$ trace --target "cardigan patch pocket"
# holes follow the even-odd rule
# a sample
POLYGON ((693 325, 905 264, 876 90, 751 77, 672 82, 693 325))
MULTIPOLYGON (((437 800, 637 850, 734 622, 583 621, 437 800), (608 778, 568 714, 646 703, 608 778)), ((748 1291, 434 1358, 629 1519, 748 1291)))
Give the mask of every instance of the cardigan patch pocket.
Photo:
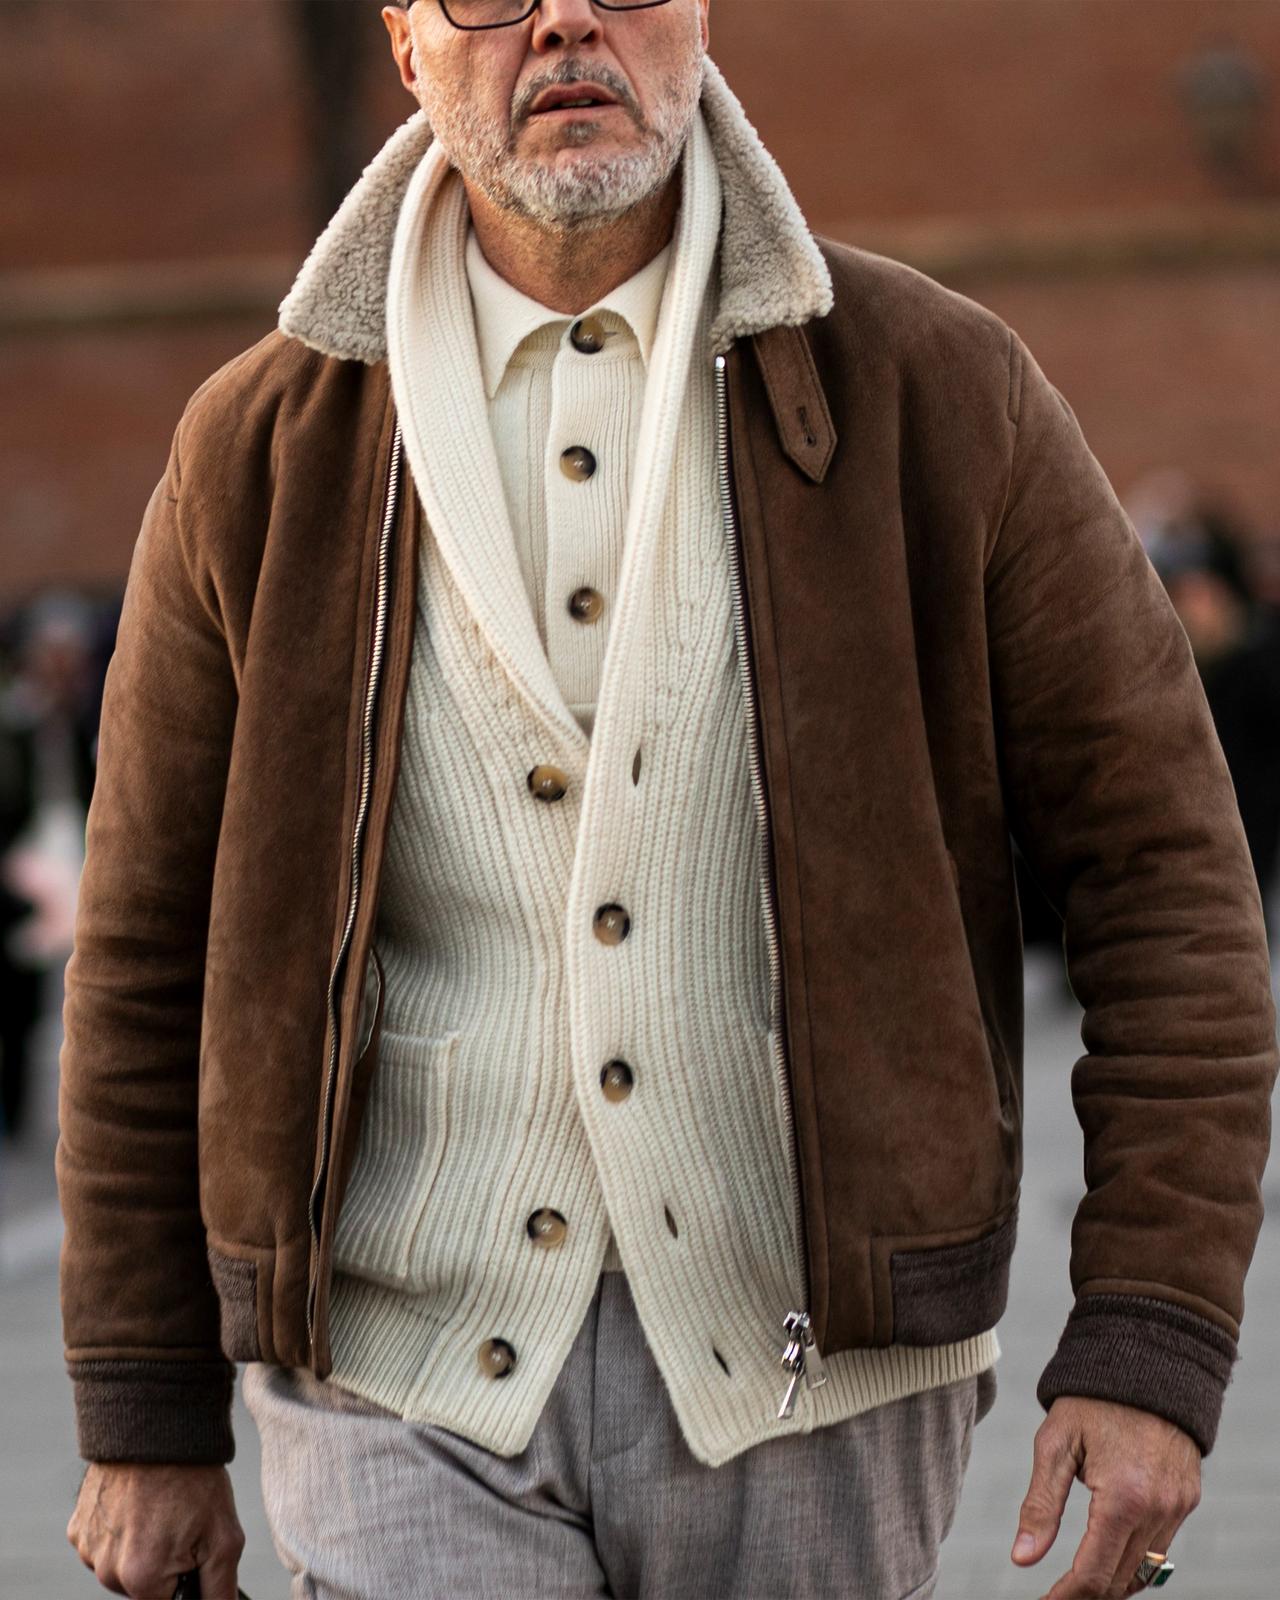
POLYGON ((448 1134, 450 1085, 460 1030, 433 1038, 384 1030, 350 1177, 337 1222, 334 1239, 334 1265, 343 1271, 391 1287, 405 1287, 417 1233, 439 1172, 448 1134))

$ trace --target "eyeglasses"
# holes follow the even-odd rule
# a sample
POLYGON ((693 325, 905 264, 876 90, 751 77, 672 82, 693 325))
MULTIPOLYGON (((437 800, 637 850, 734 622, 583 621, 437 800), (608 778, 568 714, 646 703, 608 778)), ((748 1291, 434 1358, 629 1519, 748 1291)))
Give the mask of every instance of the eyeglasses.
MULTIPOLYGON (((447 20, 456 28, 468 31, 504 27, 523 21, 540 7, 541 0, 497 0, 446 0, 439 0, 440 7, 447 20)), ((593 3, 606 10, 627 11, 651 8, 668 3, 670 0, 593 0, 593 3)))

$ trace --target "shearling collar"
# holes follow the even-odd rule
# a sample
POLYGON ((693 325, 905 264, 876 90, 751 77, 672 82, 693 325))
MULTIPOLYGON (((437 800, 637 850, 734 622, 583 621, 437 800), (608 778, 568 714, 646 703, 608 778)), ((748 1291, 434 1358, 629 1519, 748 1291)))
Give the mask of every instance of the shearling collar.
MULTIPOLYGON (((710 354, 721 353, 736 339, 777 325, 798 325, 831 311, 833 294, 829 271, 785 178, 714 63, 705 55, 701 105, 722 181, 723 203, 718 311, 710 329, 710 354)), ((393 241, 402 199, 414 170, 434 136, 423 111, 419 108, 390 137, 360 176, 312 247, 279 310, 278 330, 325 354, 372 364, 386 359, 386 288, 393 241)))

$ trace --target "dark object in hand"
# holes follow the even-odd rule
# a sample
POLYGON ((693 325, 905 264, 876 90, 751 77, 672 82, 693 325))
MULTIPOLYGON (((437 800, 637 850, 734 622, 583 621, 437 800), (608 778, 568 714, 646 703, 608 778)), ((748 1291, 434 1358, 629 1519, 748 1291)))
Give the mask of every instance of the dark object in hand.
MULTIPOLYGON (((172 1600, 201 1600, 201 1587, 198 1569, 192 1569, 179 1575, 172 1600)), ((242 1589, 237 1588, 237 1600, 251 1600, 242 1589)))

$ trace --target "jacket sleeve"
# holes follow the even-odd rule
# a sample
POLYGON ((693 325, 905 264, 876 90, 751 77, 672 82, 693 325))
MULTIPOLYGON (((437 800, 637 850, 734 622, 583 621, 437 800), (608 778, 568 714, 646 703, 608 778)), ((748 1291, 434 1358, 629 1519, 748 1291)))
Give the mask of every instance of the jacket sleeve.
POLYGON ((65 974, 56 1169, 64 1224, 60 1280, 65 1356, 74 1391, 79 1453, 87 1460, 224 1463, 234 1456, 230 1417, 235 1367, 221 1353, 218 1304, 209 1273, 198 1185, 197 1098, 203 984, 212 877, 238 696, 212 582, 194 559, 183 523, 179 423, 163 478, 147 505, 130 564, 115 648, 106 673, 99 737, 97 778, 89 809, 73 949, 65 974))
POLYGON ((1008 491, 985 568, 990 668, 1006 816, 1034 877, 1062 917, 1068 978, 1082 1009, 1082 1054, 1071 1071, 1072 1097, 1084 1137, 1085 1192, 1072 1221, 1070 1267, 1074 1307, 1036 1390, 1044 1410, 1060 1395, 1094 1396, 1155 1412, 1188 1431, 1206 1455, 1213 1445, 1240 1334, 1243 1286, 1262 1220, 1261 1179, 1270 1143, 1270 1098, 1277 1071, 1276 1018, 1260 897, 1229 773, 1184 628, 1069 405, 1010 329, 1010 417, 1016 422, 1008 491))

